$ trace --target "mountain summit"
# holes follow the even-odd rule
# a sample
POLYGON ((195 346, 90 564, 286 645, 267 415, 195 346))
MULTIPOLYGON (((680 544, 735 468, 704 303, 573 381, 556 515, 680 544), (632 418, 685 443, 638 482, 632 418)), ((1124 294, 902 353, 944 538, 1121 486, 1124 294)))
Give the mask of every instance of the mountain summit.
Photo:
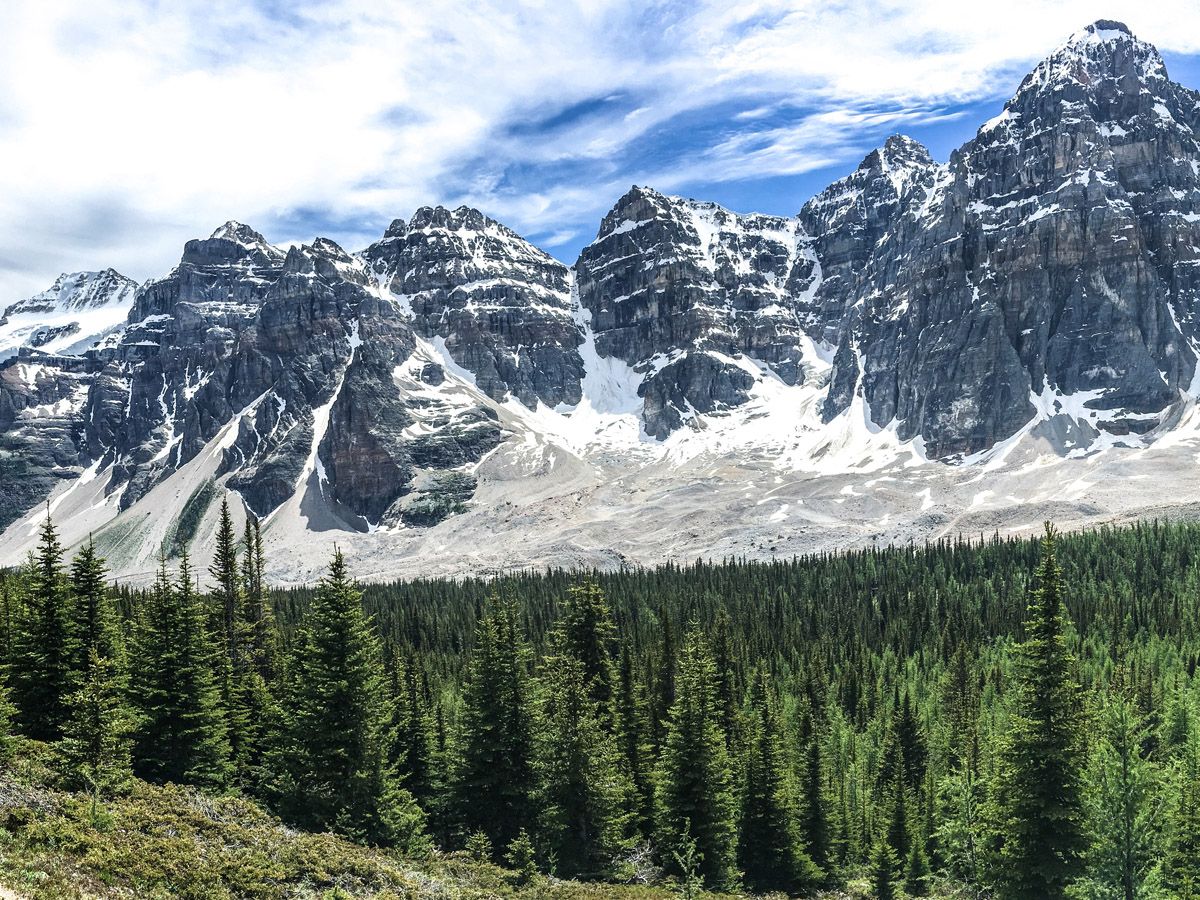
POLYGON ((1200 387, 1200 95, 1169 80, 1159 54, 1118 23, 1099 21, 1075 34, 1032 70, 1002 112, 941 164, 913 139, 896 134, 790 217, 744 214, 637 185, 619 198, 570 269, 478 209, 422 207, 356 254, 324 238, 285 250, 238 221, 188 243, 173 271, 138 288, 114 272, 64 276, 50 291, 9 308, 0 336, 0 514, 0 563, 20 560, 48 501, 72 541, 91 534, 119 571, 139 574, 208 531, 220 495, 262 521, 284 575, 302 580, 333 536, 375 574, 476 571, 542 563, 609 566, 699 555, 755 555, 952 532, 1137 515, 1192 501, 1200 387), (115 318, 101 334, 82 321, 98 309, 115 318))

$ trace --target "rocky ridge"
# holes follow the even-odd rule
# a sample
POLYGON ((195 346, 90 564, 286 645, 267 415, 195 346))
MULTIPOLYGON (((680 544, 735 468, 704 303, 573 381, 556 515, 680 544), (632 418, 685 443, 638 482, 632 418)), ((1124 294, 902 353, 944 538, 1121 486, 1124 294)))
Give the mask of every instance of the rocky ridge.
MULTIPOLYGON (((357 254, 323 238, 284 250, 239 222, 187 243, 175 270, 138 288, 113 271, 62 277, 47 293, 8 307, 0 337, 24 329, 0 375, 0 472, 10 473, 0 490, 0 557, 26 545, 42 501, 75 513, 113 554, 132 541, 127 569, 191 539, 225 488, 285 546, 303 546, 299 533, 357 532, 365 543, 453 533, 455 519, 536 529, 603 485, 654 483, 648 513, 663 512, 693 488, 679 473, 689 465, 724 484, 731 459, 809 478, 794 498, 802 507, 815 479, 931 466, 964 461, 988 472, 1004 467, 1032 442, 1063 464, 1113 451, 1186 443, 1198 393, 1200 197, 1200 95, 1169 80, 1159 53, 1116 23, 1098 22, 1072 36, 1024 79, 1002 113, 941 165, 913 139, 896 135, 790 217, 745 214, 636 186, 618 200, 571 269, 475 209, 424 207, 357 254), (119 322, 53 331, 100 309, 119 322), (525 523, 512 509, 542 510, 525 523)), ((747 529, 768 532, 797 513, 786 510, 747 529)), ((719 544, 711 522, 694 540, 719 544)))

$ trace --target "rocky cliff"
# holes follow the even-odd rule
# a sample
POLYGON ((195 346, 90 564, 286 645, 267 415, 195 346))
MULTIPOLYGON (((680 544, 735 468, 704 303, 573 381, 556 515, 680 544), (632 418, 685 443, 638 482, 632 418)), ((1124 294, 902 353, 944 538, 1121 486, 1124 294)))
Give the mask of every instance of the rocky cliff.
POLYGON ((638 471, 665 478, 648 509, 697 486, 672 479, 680 462, 703 458, 720 467, 755 459, 786 473, 860 473, 895 466, 981 463, 990 472, 1025 438, 1063 461, 1181 441, 1196 397, 1200 319, 1200 95, 1171 81, 1157 51, 1117 23, 1098 22, 1070 37, 1024 79, 1002 113, 941 164, 909 137, 894 136, 790 217, 745 214, 636 186, 618 200, 571 269, 476 209, 427 207, 392 223, 380 240, 354 254, 323 238, 285 251, 236 221, 186 245, 176 269, 139 287, 113 271, 64 275, 45 293, 8 307, 0 333, 0 526, 51 499, 103 531, 113 548, 137 533, 142 546, 176 547, 187 535, 137 523, 161 517, 202 519, 223 487, 288 543, 296 531, 394 535, 432 528, 440 535, 463 512, 520 530, 512 510, 538 497, 577 510, 593 487, 638 471))

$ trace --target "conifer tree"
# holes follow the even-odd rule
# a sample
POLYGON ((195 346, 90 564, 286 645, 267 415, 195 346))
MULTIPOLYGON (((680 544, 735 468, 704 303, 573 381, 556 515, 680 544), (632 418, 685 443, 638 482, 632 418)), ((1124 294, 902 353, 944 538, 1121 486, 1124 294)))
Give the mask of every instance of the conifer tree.
POLYGON ((280 774, 281 809, 289 819, 312 829, 332 829, 357 838, 413 852, 425 846, 424 817, 409 793, 400 786, 388 763, 388 713, 379 640, 362 607, 361 593, 349 579, 342 553, 336 550, 329 568, 303 618, 289 665, 284 705, 284 735, 274 760, 280 774))
POLYGON ((1130 900, 1144 896, 1143 889, 1155 865, 1162 857, 1160 791, 1156 767, 1142 752, 1147 728, 1134 704, 1128 698, 1118 695, 1103 698, 1097 722, 1098 732, 1089 766, 1085 793, 1090 844, 1087 853, 1087 872, 1089 880, 1106 892, 1130 900))
POLYGON ((204 604, 195 587, 189 557, 184 550, 176 583, 168 577, 163 559, 154 588, 148 596, 135 633, 135 665, 131 667, 131 691, 138 720, 134 738, 134 770, 145 780, 193 784, 204 787, 222 787, 230 777, 230 753, 225 715, 214 671, 217 653, 207 626, 204 604))
POLYGON ((67 698, 72 689, 71 663, 75 652, 71 624, 70 597, 62 565, 63 551, 51 519, 48 513, 41 530, 37 550, 31 561, 25 610, 18 627, 11 670, 13 693, 19 712, 19 720, 26 737, 44 741, 58 740, 68 715, 67 698))
POLYGON ((811 712, 805 711, 802 730, 801 789, 799 819, 800 832, 812 860, 822 872, 829 874, 833 861, 833 836, 828 814, 824 786, 823 764, 820 743, 811 712))
POLYGON ((259 520, 252 515, 247 515, 243 539, 242 594, 243 608, 241 612, 241 623, 246 636, 246 650, 250 662, 264 682, 270 683, 275 677, 277 665, 277 631, 275 619, 265 581, 265 554, 259 520))
POLYGON ((560 874, 568 877, 599 876, 608 871, 622 843, 627 817, 623 805, 629 792, 613 736, 604 729, 610 702, 596 700, 592 694, 596 681, 587 679, 584 663, 566 651, 548 660, 542 671, 541 706, 536 744, 536 759, 539 787, 537 798, 542 829, 560 874))
POLYGON ((635 675, 632 653, 627 644, 622 647, 620 663, 618 695, 616 700, 618 736, 625 771, 631 791, 627 805, 632 815, 631 822, 632 830, 644 836, 652 835, 654 814, 653 761, 645 685, 635 675))
POLYGON ((701 857, 701 873, 709 886, 728 887, 736 881, 737 806, 724 736, 720 728, 721 714, 715 666, 708 646, 697 628, 690 629, 681 649, 675 681, 675 701, 670 711, 664 745, 656 772, 656 815, 661 847, 678 847, 685 833, 689 832, 701 857))
POLYGON ((20 583, 15 575, 7 571, 0 570, 0 671, 6 670, 14 661, 14 644, 16 637, 18 613, 21 606, 20 583))
POLYGON ((1179 900, 1200 900, 1200 728, 1194 725, 1177 762, 1174 774, 1173 795, 1162 881, 1171 895, 1179 900))
POLYGON ((120 674, 112 660, 99 655, 93 645, 81 686, 69 698, 70 715, 64 729, 64 736, 56 745, 64 784, 70 789, 87 791, 97 796, 104 796, 125 787, 132 774, 130 757, 132 720, 123 695, 120 674))
POLYGON ((71 668, 79 684, 87 681, 93 656, 108 660, 111 676, 119 682, 124 673, 124 650, 118 615, 105 580, 106 572, 105 561, 97 555, 91 541, 73 559, 70 572, 70 588, 73 599, 72 645, 73 655, 71 668))
POLYGON ((794 786, 789 777, 789 764, 785 755, 778 716, 766 673, 761 671, 753 683, 751 701, 753 716, 749 732, 745 759, 738 860, 746 885, 757 892, 776 890, 793 893, 816 882, 822 875, 805 850, 796 817, 794 786))
POLYGON ((533 711, 529 680, 529 652, 518 621, 515 603, 490 596, 477 625, 464 688, 457 758, 455 762, 452 788, 454 805, 462 834, 482 831, 496 848, 506 848, 523 828, 535 826, 531 797, 533 781, 533 711))
POLYGON ((224 642, 224 651, 235 671, 241 672, 242 664, 242 626, 241 615, 243 611, 242 586, 237 554, 237 544, 227 497, 222 499, 214 555, 209 571, 215 581, 214 594, 216 616, 220 624, 224 642))
POLYGON ((1081 872, 1085 846, 1082 777, 1085 762, 1081 697, 1073 672, 1074 660, 1067 646, 1062 610, 1063 580, 1056 556, 1055 534, 1048 524, 1029 606, 1025 641, 1019 649, 1016 707, 999 752, 999 770, 989 806, 997 843, 992 859, 993 880, 998 896, 1014 900, 1063 898, 1069 885, 1081 872))
POLYGON ((437 758, 436 726, 422 684, 421 674, 415 657, 399 661, 393 653, 388 655, 389 693, 392 712, 391 722, 392 744, 389 756, 397 775, 419 804, 428 813, 433 813, 442 787, 437 758))
POLYGON ((901 864, 886 836, 882 833, 874 843, 870 860, 870 874, 873 891, 873 900, 893 900, 897 895, 898 874, 901 864))
POLYGON ((581 663, 584 679, 592 698, 600 707, 606 727, 611 727, 611 703, 614 697, 616 684, 615 653, 615 627, 604 593, 597 584, 589 579, 568 589, 567 604, 561 627, 564 653, 572 656, 581 663))

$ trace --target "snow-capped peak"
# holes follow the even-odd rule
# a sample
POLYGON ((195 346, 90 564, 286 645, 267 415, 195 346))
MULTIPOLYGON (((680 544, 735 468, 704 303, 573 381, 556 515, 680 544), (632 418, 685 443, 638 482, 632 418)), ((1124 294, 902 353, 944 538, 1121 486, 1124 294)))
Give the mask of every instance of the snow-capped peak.
POLYGON ((133 303, 138 286, 134 281, 110 269, 61 274, 48 290, 8 306, 0 320, 0 357, 4 357, 23 346, 34 347, 48 353, 63 354, 79 353, 122 326, 133 303))
POLYGON ((1030 90, 1058 89, 1071 84, 1091 89, 1098 82, 1132 76, 1141 80, 1166 81, 1167 74, 1164 62, 1154 46, 1136 38, 1124 23, 1107 20, 1099 20, 1073 34, 1025 78, 1013 100, 1030 90))

